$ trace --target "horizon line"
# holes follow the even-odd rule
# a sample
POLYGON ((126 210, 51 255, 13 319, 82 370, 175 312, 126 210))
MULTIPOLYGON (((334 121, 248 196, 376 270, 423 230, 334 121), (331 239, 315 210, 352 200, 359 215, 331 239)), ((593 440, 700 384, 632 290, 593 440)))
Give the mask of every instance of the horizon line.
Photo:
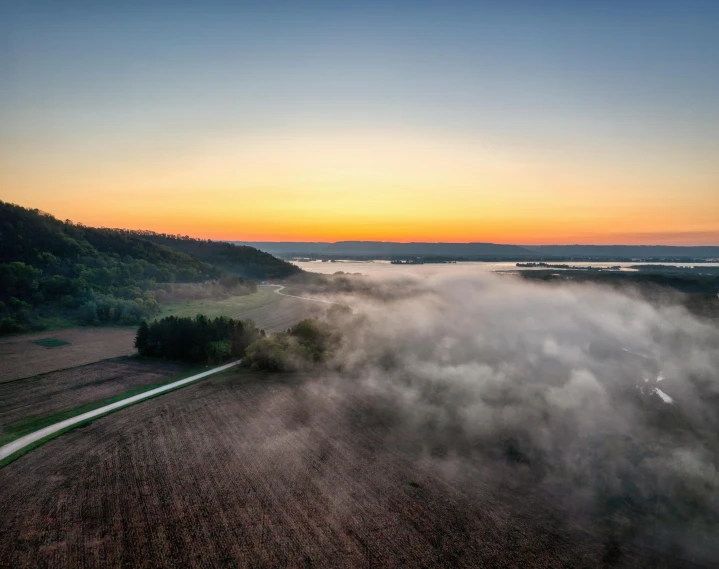
POLYGON ((456 245, 470 245, 474 244, 525 247, 529 248, 534 247, 653 247, 675 247, 679 248, 694 247, 719 247, 719 243, 715 244, 684 244, 680 245, 672 244, 638 244, 616 243, 607 244, 587 243, 555 243, 527 244, 503 242, 481 241, 387 241, 377 240, 345 239, 334 241, 321 241, 307 240, 303 241, 287 240, 253 240, 231 239, 216 239, 220 241, 242 243, 273 243, 277 244, 284 243, 332 244, 345 243, 366 243, 399 244, 428 244, 435 245, 439 244, 456 245))

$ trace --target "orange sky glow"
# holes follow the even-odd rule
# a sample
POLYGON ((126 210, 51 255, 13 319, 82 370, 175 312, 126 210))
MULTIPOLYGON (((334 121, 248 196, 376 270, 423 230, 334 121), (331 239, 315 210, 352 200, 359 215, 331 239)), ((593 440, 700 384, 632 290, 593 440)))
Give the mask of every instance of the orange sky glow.
POLYGON ((584 154, 502 146, 476 140, 390 132, 327 133, 320 134, 275 134, 212 140, 205 144, 179 147, 148 155, 141 147, 119 153, 111 160, 93 157, 90 147, 75 159, 45 160, 42 168, 33 168, 35 156, 19 156, 6 170, 2 193, 5 200, 94 226, 146 229, 216 239, 255 241, 319 241, 362 240, 452 242, 549 243, 616 243, 719 244, 719 172, 669 166, 660 162, 637 164, 635 157, 611 156, 587 161, 584 154), (685 199, 689 187, 694 199, 685 199))
POLYGON ((719 62, 719 2, 602 3, 596 2, 458 2, 282 4, 281 9, 271 3, 93 3, 92 9, 72 3, 15 2, 5 11, 0 66, 0 199, 93 226, 133 228, 226 240, 493 242, 523 244, 644 244, 719 245, 719 62))

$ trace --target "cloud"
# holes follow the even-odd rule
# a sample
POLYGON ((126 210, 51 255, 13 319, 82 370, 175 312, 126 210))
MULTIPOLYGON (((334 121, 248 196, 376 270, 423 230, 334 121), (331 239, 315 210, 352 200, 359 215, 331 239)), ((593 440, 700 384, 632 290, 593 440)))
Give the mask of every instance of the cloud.
POLYGON ((599 531, 613 547, 645 544, 705 560, 719 552, 711 537, 719 528, 719 349, 719 329, 674 305, 652 305, 635 296, 591 285, 549 285, 529 283, 507 276, 473 276, 401 281, 368 280, 379 293, 337 297, 353 306, 354 314, 344 322, 344 344, 332 363, 339 372, 339 385, 352 385, 352 394, 370 398, 401 437, 414 442, 418 460, 430 457, 439 472, 495 472, 498 479, 508 473, 581 519, 591 531, 599 531), (670 406, 656 391, 661 376, 661 391, 673 400, 670 406), (387 287, 401 287, 390 295, 387 287))

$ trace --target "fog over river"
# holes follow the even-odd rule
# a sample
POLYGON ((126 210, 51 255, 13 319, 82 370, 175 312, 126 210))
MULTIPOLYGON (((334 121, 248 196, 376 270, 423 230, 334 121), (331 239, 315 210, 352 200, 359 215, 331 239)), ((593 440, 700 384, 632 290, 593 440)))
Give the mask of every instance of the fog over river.
POLYGON ((381 401, 382 416, 398 431, 418 439, 418 454, 444 472, 458 472, 469 478, 511 479, 546 496, 571 524, 578 523, 601 535, 609 548, 647 547, 704 563, 719 556, 716 534, 719 523, 719 351, 719 329, 670 301, 649 303, 633 291, 573 282, 537 283, 495 275, 494 271, 515 270, 515 262, 397 265, 386 262, 297 262, 305 270, 367 274, 360 291, 334 294, 327 298, 351 306, 353 313, 340 323, 344 345, 334 359, 341 378, 331 388, 381 401))
MULTIPOLYGON (((292 261, 296 265, 306 271, 327 274, 332 274, 338 271, 349 273, 361 273, 367 275, 391 275, 410 274, 422 276, 469 274, 517 270, 516 262, 467 262, 445 263, 410 264, 395 265, 385 260, 369 261, 365 262, 344 260, 339 260, 334 262, 312 261, 292 261)), ((650 262, 646 263, 634 262, 618 262, 559 261, 546 263, 580 268, 589 267, 601 268, 620 267, 624 270, 634 270, 629 267, 639 265, 658 265, 678 267, 718 267, 719 263, 670 263, 650 262)), ((528 268, 524 267, 520 270, 528 270, 547 269, 547 267, 528 268)))

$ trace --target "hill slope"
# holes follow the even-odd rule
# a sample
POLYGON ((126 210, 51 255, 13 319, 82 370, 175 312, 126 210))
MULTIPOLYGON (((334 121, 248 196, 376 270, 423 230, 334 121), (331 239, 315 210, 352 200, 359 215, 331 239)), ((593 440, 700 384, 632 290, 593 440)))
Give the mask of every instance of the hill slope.
MULTIPOLYGON (((186 238, 163 238, 154 234, 112 229, 93 228, 61 221, 46 213, 0 202, 0 334, 79 322, 87 323, 114 322, 131 325, 158 311, 158 299, 176 283, 194 283, 217 279, 228 273, 259 278, 285 277, 300 271, 293 265, 251 248, 234 246, 224 243, 203 242, 186 238)), ((229 289, 247 291, 256 285, 236 276, 222 279, 221 284, 229 289)))
POLYGON ((133 235, 156 244, 164 246, 174 251, 184 253, 220 268, 230 273, 249 278, 260 279, 285 278, 301 272, 299 268, 294 265, 253 247, 219 241, 203 240, 186 237, 156 233, 149 231, 134 231, 133 235))
POLYGON ((332 243, 326 242, 253 242, 235 241, 234 244, 240 246, 248 246, 274 255, 287 256, 300 256, 310 254, 321 254, 324 249, 332 243))
POLYGON ((54 274, 72 274, 72 265, 82 263, 88 266, 127 265, 135 262, 154 265, 157 269, 146 271, 148 277, 157 277, 161 281, 179 280, 188 282, 219 276, 220 270, 186 254, 179 253, 139 238, 128 232, 88 227, 58 220, 51 215, 37 210, 30 210, 11 204, 0 202, 0 263, 20 262, 45 269, 54 274))
POLYGON ((470 258, 527 257, 533 257, 534 253, 515 245, 507 245, 488 243, 407 243, 356 241, 344 241, 331 244, 323 250, 323 253, 335 255, 365 255, 370 256, 377 255, 394 257, 395 256, 433 256, 470 258))

